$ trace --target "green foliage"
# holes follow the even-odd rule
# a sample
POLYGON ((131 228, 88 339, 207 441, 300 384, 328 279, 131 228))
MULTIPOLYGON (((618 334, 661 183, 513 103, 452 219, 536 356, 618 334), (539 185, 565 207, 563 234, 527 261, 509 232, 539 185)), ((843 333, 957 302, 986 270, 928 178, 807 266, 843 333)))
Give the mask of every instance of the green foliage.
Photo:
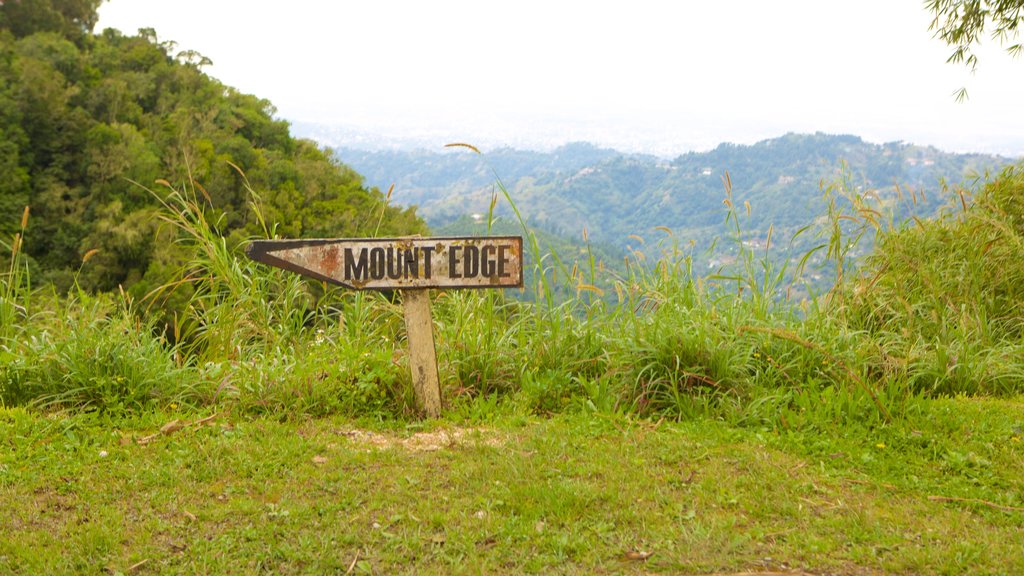
POLYGON ((935 36, 954 49, 948 62, 963 63, 974 71, 978 62, 977 56, 973 51, 974 46, 980 43, 986 32, 1005 46, 1008 53, 1015 56, 1021 54, 1021 45, 1015 42, 1019 34, 1019 28, 1024 19, 1024 0, 929 0, 924 4, 933 17, 929 29, 935 32, 935 36))
MULTIPOLYGON (((627 253, 609 245, 595 245, 586 240, 580 240, 551 233, 532 225, 528 225, 529 232, 535 235, 540 256, 538 260, 530 250, 524 254, 524 287, 531 288, 511 295, 526 300, 544 300, 544 294, 537 294, 534 288, 538 287, 538 269, 557 268, 560 274, 578 279, 576 284, 567 283, 550 286, 555 300, 561 301, 578 296, 583 289, 599 296, 613 295, 613 286, 604 271, 625 272, 623 265, 627 253), (573 272, 571 265, 575 262, 584 267, 573 272), (602 274, 588 274, 592 263, 595 272, 599 270, 602 274)), ((450 223, 432 230, 436 235, 445 236, 522 235, 523 227, 512 219, 504 217, 495 217, 489 222, 481 215, 477 218, 466 215, 450 223)))
MULTIPOLYGON (((947 272, 926 273, 886 260, 886 250, 910 229, 937 230, 964 219, 1004 234, 1013 227, 994 222, 992 214, 999 213, 1020 225, 1013 194, 1017 172, 1009 169, 979 200, 933 223, 899 226, 877 195, 863 194, 844 176, 826 187, 828 209, 818 246, 843 274, 840 286, 824 300, 801 303, 778 296, 803 283, 804 266, 775 267, 769 250, 744 243, 745 203, 734 195, 726 177, 726 220, 733 228, 734 271, 701 278, 694 274, 692 250, 681 250, 670 235, 660 244, 660 258, 649 265, 644 252, 635 251, 622 272, 592 270, 593 277, 605 276, 613 301, 595 300, 579 288, 587 256, 563 262, 557 253, 541 259, 528 290, 563 290, 568 297, 560 302, 542 297, 537 304, 515 302, 492 292, 449 291, 434 298, 441 372, 447 375, 444 396, 457 406, 505 398, 524 411, 544 413, 575 410, 617 413, 621 411, 677 418, 716 416, 738 424, 800 429, 824 429, 838 425, 879 426, 908 416, 920 396, 959 393, 1017 393, 1020 389, 1018 282, 1007 259, 992 264, 1007 277, 970 277, 1004 295, 1001 312, 987 312, 1005 329, 1013 328, 1002 341, 979 339, 970 331, 949 332, 943 346, 924 346, 936 329, 903 317, 890 320, 904 340, 872 326, 872 314, 916 295, 911 278, 927 287, 930 276, 963 278, 947 272), (877 255, 852 267, 858 243, 870 235, 880 237, 877 255), (870 280, 877 302, 860 298, 870 280)), ((234 368, 238 402, 251 408, 292 411, 399 414, 409 410, 399 314, 387 299, 340 293, 279 298, 255 281, 279 273, 250 265, 243 272, 232 267, 231 251, 219 251, 223 265, 198 268, 188 276, 244 288, 216 291, 216 307, 202 303, 213 292, 203 287, 189 309, 198 323, 210 322, 209 331, 236 345, 208 347, 208 362, 225 356, 244 360, 234 368), (334 335, 340 326, 342 335, 333 346, 339 358, 358 359, 356 371, 370 379, 336 379, 332 369, 312 368, 288 359, 288 349, 316 355, 308 333, 334 335), (261 301, 277 309, 258 320, 249 316, 261 301)), ((934 297, 935 310, 922 312, 922 320, 952 309, 947 291, 956 291, 966 302, 993 299, 945 284, 934 297)), ((995 250, 992 240, 975 228, 962 232, 963 241, 986 255, 995 250)), ((902 259, 939 265, 943 259, 923 252, 902 259)), ((966 260, 954 249, 932 247, 962 266, 966 260)), ((200 245, 221 246, 211 228, 200 245)), ((297 282, 285 292, 300 294, 309 287, 297 282)))
POLYGON ((7 29, 19 38, 42 32, 56 32, 74 40, 83 41, 92 30, 98 20, 97 9, 103 0, 11 0, 0 4, 0 30, 7 29))
MULTIPOLYGON (((841 273, 836 290, 814 301, 786 297, 804 284, 806 254, 799 265, 776 265, 770 250, 786 238, 774 238, 764 246, 749 244, 744 226, 753 218, 728 174, 724 180, 725 219, 733 233, 719 248, 735 254, 735 265, 703 278, 694 273, 693 244, 684 251, 670 232, 655 246, 659 258, 649 261, 648 251, 635 250, 618 271, 597 266, 592 252, 535 255, 530 289, 541 296, 535 303, 517 301, 494 291, 451 291, 435 295, 434 312, 444 397, 461 412, 486 414, 506 404, 525 414, 582 411, 604 414, 630 413, 679 419, 714 417, 739 425, 794 430, 827 430, 834 426, 879 427, 909 416, 922 397, 950 394, 1013 394, 1021 391, 1021 272, 1014 256, 1020 250, 1020 170, 1010 168, 986 185, 972 204, 967 195, 940 219, 901 226, 883 199, 860 190, 843 174, 825 188, 827 210, 814 247, 841 273), (873 256, 853 266, 859 241, 874 235, 879 239, 873 256), (593 297, 598 285, 608 286, 605 299, 593 297)), ((210 193, 196 183, 183 191, 167 185, 150 193, 160 200, 161 246, 171 247, 183 265, 163 271, 176 279, 152 291, 147 305, 175 299, 177 314, 164 318, 174 347, 165 352, 186 370, 189 389, 166 394, 202 404, 229 405, 247 413, 398 416, 413 413, 400 307, 386 296, 333 290, 242 258, 219 229, 225 215, 204 199, 210 193)), ((7 402, 43 401, 61 396, 43 388, 24 388, 18 349, 6 347, 7 402)), ((37 348, 59 350, 65 362, 81 364, 76 348, 59 348, 26 323, 30 312, 8 306, 18 340, 43 342, 37 348)), ((261 197, 245 183, 252 219, 269 236, 276 226, 266 218, 261 197)), ((103 328, 87 329, 80 338, 114 348, 103 328)), ((117 402, 79 399, 63 403, 105 406, 117 402)), ((104 398, 128 395, 94 384, 104 398)), ((540 250, 531 229, 520 221, 535 252, 540 250)), ((89 365, 79 372, 106 372, 89 365)), ((113 363, 112 375, 128 370, 113 363)), ((145 402, 130 396, 131 407, 145 402)))
POLYGON ((1020 350, 1024 333, 1024 268, 1020 255, 1024 246, 1024 227, 1020 205, 1024 204, 1024 177, 1020 166, 1009 167, 983 185, 969 204, 970 191, 958 189, 959 203, 934 221, 902 227, 882 236, 875 250, 865 262, 865 273, 845 289, 837 303, 853 328, 866 331, 879 345, 883 364, 904 366, 914 389, 931 394, 1003 394, 1024 391, 1024 366, 1020 350))
POLYGON ((641 413, 659 413, 691 418, 702 414, 692 412, 694 400, 727 395, 743 395, 749 377, 750 345, 742 340, 729 325, 728 311, 719 310, 712 304, 694 307, 683 305, 674 300, 661 306, 645 320, 632 336, 620 345, 618 363, 629 368, 632 385, 629 395, 641 413))
POLYGON ((204 360, 227 357, 255 347, 261 350, 290 344, 298 338, 304 325, 312 314, 310 302, 299 277, 276 270, 256 272, 256 263, 240 257, 229 247, 228 240, 218 233, 194 191, 186 192, 170 188, 166 196, 154 191, 164 207, 159 218, 177 231, 176 245, 185 255, 183 267, 176 273, 177 280, 157 288, 149 294, 148 300, 157 304, 165 301, 184 286, 187 293, 187 310, 174 319, 174 340, 186 343, 195 355, 204 360))
POLYGON ((426 232, 413 210, 388 207, 381 192, 363 187, 361 178, 312 142, 295 140, 268 101, 238 92, 203 74, 204 58, 188 51, 177 52, 174 42, 160 41, 151 29, 129 37, 111 29, 92 35, 97 0, 41 0, 0 4, 0 215, 0 234, 14 233, 6 214, 15 214, 29 204, 37 217, 25 233, 28 259, 39 285, 52 283, 61 294, 75 283, 86 290, 111 291, 122 285, 138 299, 173 278, 169 273, 182 263, 183 252, 162 244, 153 215, 160 204, 145 190, 160 178, 179 187, 195 185, 211 210, 211 219, 232 250, 245 238, 265 234, 248 209, 249 187, 260 191, 263 214, 280 225, 275 233, 290 237, 371 234, 370 219, 381 215, 380 233, 389 235, 426 232), (86 252, 94 254, 89 266, 78 272, 86 252))
MULTIPOLYGON (((180 279, 158 287, 149 300, 158 303, 178 297, 180 313, 169 319, 174 340, 183 354, 200 366, 198 380, 203 383, 203 403, 230 404, 245 412, 308 415, 344 413, 354 415, 401 414, 411 400, 405 396, 410 384, 406 371, 400 371, 395 359, 401 314, 381 296, 351 295, 347 298, 282 270, 264 266, 240 256, 208 218, 211 211, 194 192, 169 188, 153 192, 161 201, 160 219, 171 226, 177 247, 186 254, 184 266, 173 274, 180 279)), ((271 234, 276 225, 267 225, 259 197, 246 184, 254 217, 271 234)))
POLYGON ((8 243, 6 238, 0 237, 0 245, 6 252, 0 260, 0 350, 6 349, 8 342, 17 340, 18 335, 26 326, 30 319, 30 307, 31 287, 28 270, 24 258, 24 232, 27 226, 29 217, 29 208, 23 210, 19 230, 13 234, 8 243), (6 269, 2 266, 7 263, 6 269))
POLYGON ((152 334, 151 327, 141 324, 124 305, 112 306, 102 298, 87 302, 68 301, 66 314, 48 319, 43 328, 7 341, 0 350, 0 403, 8 405, 33 404, 48 409, 96 410, 117 413, 141 410, 174 402, 187 402, 193 399, 194 376, 176 363, 174 351, 152 334))
POLYGON ((247 414, 267 414, 300 418, 338 414, 353 416, 394 416, 402 414, 412 399, 407 397, 410 383, 407 373, 391 361, 395 353, 394 346, 383 341, 368 354, 366 349, 320 331, 316 337, 292 347, 248 354, 244 361, 224 362, 209 362, 202 367, 201 378, 208 383, 206 401, 211 404, 230 405, 247 414))
MULTIPOLYGON (((1022 46, 1019 40, 1020 26, 1024 21, 1024 0, 926 0, 925 5, 932 18, 929 28, 936 36, 954 50, 946 61, 950 63, 963 63, 972 73, 977 69, 978 58, 973 48, 981 43, 987 30, 989 36, 1000 43, 1011 56, 1018 57, 1022 52, 1022 46)), ((967 88, 962 86, 956 93, 957 100, 961 101, 967 99, 967 88)))

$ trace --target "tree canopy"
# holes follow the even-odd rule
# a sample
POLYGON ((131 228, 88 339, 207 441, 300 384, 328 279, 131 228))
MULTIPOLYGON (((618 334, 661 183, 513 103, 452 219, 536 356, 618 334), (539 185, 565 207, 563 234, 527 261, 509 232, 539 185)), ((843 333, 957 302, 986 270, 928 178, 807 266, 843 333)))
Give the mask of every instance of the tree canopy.
POLYGON ((1019 56, 1023 47, 1018 41, 1021 23, 1024 22, 1024 0, 926 0, 926 7, 933 17, 930 27, 937 37, 954 49, 947 62, 963 63, 973 71, 977 67, 978 59, 974 49, 981 41, 986 33, 1006 48, 1007 52, 1014 56, 1019 56))
POLYGON ((193 191, 207 206, 209 218, 233 245, 263 230, 249 208, 250 188, 258 194, 267 221, 278 223, 277 233, 286 237, 372 234, 380 217, 380 234, 425 233, 425 226, 412 209, 387 208, 381 191, 364 187, 361 177, 311 141, 294 139, 269 101, 240 92, 206 75, 201 67, 210 62, 193 51, 176 51, 176 43, 160 41, 152 29, 128 36, 111 29, 93 35, 99 0, 10 0, 0 3, 0 237, 9 238, 15 232, 24 206, 31 206, 32 218, 24 239, 34 282, 51 282, 62 291, 76 282, 86 289, 110 290, 122 285, 139 293, 167 280, 174 266, 176 247, 156 220, 158 179, 193 191), (85 253, 92 254, 87 266, 82 266, 85 253))
POLYGON ((17 39, 40 32, 55 32, 75 41, 82 41, 93 29, 98 19, 97 10, 103 0, 8 0, 0 3, 0 28, 9 29, 17 39))

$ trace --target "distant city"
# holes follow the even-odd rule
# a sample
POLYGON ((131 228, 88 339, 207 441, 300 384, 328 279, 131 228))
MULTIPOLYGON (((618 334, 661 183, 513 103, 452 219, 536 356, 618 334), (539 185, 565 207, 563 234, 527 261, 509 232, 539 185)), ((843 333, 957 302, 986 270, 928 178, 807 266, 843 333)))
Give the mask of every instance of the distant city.
MULTIPOLYGON (((569 142, 584 142, 630 154, 648 154, 665 158, 673 158, 681 154, 711 150, 721 143, 750 144, 779 136, 790 131, 781 128, 774 132, 752 133, 748 138, 728 139, 714 136, 711 130, 695 126, 684 131, 674 130, 669 126, 637 126, 632 131, 624 122, 596 123, 585 128, 569 122, 553 120, 533 125, 527 134, 518 123, 488 123, 486 128, 462 128, 455 124, 451 128, 438 126, 418 126, 414 123, 403 124, 399 121, 386 125, 376 124, 369 126, 347 123, 292 121, 292 133, 298 137, 308 138, 333 148, 344 147, 371 151, 427 149, 436 150, 450 142, 466 142, 485 150, 504 148, 549 152, 569 142)), ((1011 158, 1024 158, 1024 137, 1013 134, 987 140, 983 143, 943 142, 944 138, 936 137, 936 141, 905 139, 906 143, 935 147, 946 152, 993 154, 1011 158)), ((872 137, 868 134, 862 134, 866 141, 879 144, 891 141, 872 137)))
POLYGON ((370 151, 423 149, 434 150, 450 142, 467 142, 483 149, 512 148, 545 152, 553 150, 569 142, 584 141, 626 153, 643 153, 670 158, 688 151, 712 149, 718 142, 680 138, 678 134, 653 135, 649 133, 632 138, 621 138, 612 133, 602 133, 599 129, 581 130, 564 125, 552 124, 538 127, 527 136, 521 130, 511 126, 507 130, 489 128, 486 136, 457 129, 376 126, 372 128, 342 124, 321 124, 295 121, 292 125, 295 136, 311 139, 331 147, 342 147, 362 149, 370 151))

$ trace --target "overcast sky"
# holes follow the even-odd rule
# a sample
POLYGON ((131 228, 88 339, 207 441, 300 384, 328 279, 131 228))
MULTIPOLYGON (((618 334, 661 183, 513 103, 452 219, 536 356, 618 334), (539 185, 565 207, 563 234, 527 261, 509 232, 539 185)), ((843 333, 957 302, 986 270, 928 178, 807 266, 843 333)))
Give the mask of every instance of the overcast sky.
POLYGON ((957 151, 980 151, 1024 155, 1024 61, 1007 56, 994 44, 980 51, 980 66, 973 77, 961 66, 944 63, 950 51, 928 31, 929 18, 921 0, 810 0, 650 1, 423 1, 109 0, 101 7, 98 31, 110 26, 132 34, 140 27, 155 27, 161 40, 174 40, 179 50, 194 49, 214 61, 206 71, 224 83, 274 102, 280 117, 296 122, 346 125, 386 135, 419 134, 445 141, 482 139, 542 147, 573 140, 588 140, 625 149, 670 153, 707 149, 723 141, 746 143, 791 132, 853 133, 873 142, 901 140, 957 151), (958 104, 951 94, 963 85, 969 89, 970 101, 958 104))

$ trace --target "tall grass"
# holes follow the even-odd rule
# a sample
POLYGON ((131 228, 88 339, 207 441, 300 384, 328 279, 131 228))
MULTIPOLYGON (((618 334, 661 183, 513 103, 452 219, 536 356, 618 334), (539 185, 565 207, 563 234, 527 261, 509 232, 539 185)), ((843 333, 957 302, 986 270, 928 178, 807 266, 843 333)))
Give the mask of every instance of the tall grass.
MULTIPOLYGON (((472 359, 477 369, 457 375, 457 387, 474 389, 472 379, 517 385, 535 398, 588 393, 599 381, 603 396, 615 398, 603 406, 674 417, 706 414, 744 422, 786 427, 857 422, 878 426, 908 413, 921 395, 1020 393, 1023 372, 1021 348, 1022 296, 1020 225, 1022 199, 1020 170, 1011 168, 984 186, 973 206, 965 189, 947 191, 956 208, 935 222, 898 220, 899 206, 884 202, 877 192, 859 188, 844 169, 835 181, 823 184, 825 223, 820 229, 801 228, 788 240, 791 248, 797 235, 818 233, 810 251, 781 260, 771 258, 772 228, 760 254, 743 242, 741 203, 735 199, 728 174, 723 179, 727 222, 732 225, 737 265, 704 278, 695 277, 690 256, 672 244, 655 263, 646 263, 643 254, 634 254, 625 277, 611 277, 617 298, 613 305, 602 308, 580 298, 553 305, 550 296, 541 305, 520 311, 506 333, 482 341, 482 346, 455 345, 461 358, 472 359), (835 272, 836 284, 827 298, 798 305, 786 297, 799 284, 812 256, 821 251, 835 272), (870 236, 879 240, 874 254, 865 259, 858 248, 870 236), (557 348, 561 363, 545 364, 546 350, 557 348), (556 347, 564 333, 583 345, 556 347), (546 384, 554 394, 537 391, 546 384)), ((535 261, 558 263, 538 270, 536 293, 551 296, 558 271, 573 269, 562 276, 567 287, 580 287, 578 270, 587 267, 587 262, 562 262, 557 255, 538 255, 535 261)), ((503 386, 488 383, 482 390, 498 390, 503 386)), ((597 405, 570 401, 571 406, 597 405)))
MULTIPOLYGON (((542 412, 568 407, 677 417, 707 415, 747 424, 785 427, 883 424, 909 413, 921 395, 1020 392, 1020 341, 1003 338, 993 347, 992 331, 1019 334, 1021 318, 1018 276, 1003 264, 975 259, 975 264, 1001 273, 987 278, 981 270, 920 272, 917 264, 962 261, 941 230, 963 216, 949 216, 939 222, 906 224, 898 219, 899 206, 884 202, 877 192, 860 188, 842 166, 835 181, 823 183, 823 226, 798 228, 788 239, 774 238, 772 228, 760 249, 748 246, 742 223, 751 205, 736 199, 728 173, 723 178, 725 217, 733 230, 731 241, 737 264, 702 278, 692 271, 693 257, 667 237, 656 261, 649 263, 643 253, 632 254, 624 277, 601 271, 616 296, 614 301, 596 300, 581 286, 597 286, 599 272, 593 261, 565 261, 528 241, 534 253, 536 305, 504 302, 489 295, 448 295, 439 319, 445 358, 451 368, 449 388, 456 397, 507 394, 542 412), (826 298, 794 303, 789 296, 804 284, 803 275, 819 254, 834 272, 836 285, 826 298), (899 328, 900 339, 876 328, 882 311, 913 311, 909 298, 928 308, 926 317, 947 325, 940 331, 893 315, 889 328, 899 328), (951 290, 978 302, 1002 298, 1001 313, 959 319, 945 294, 951 290), (936 245, 910 240, 921 253, 894 263, 891 247, 914 228, 936 236, 936 245), (934 290, 932 297, 903 292, 904 276, 934 290), (930 276, 972 279, 979 291, 929 280, 930 276), (878 237, 875 257, 863 259, 860 248, 864 239, 878 237), (804 254, 792 253, 800 234, 818 238, 804 254), (770 253, 776 245, 788 246, 788 256, 780 260, 770 253), (942 333, 948 338, 941 347, 934 344, 942 333), (952 324, 972 329, 949 332, 952 324)), ((975 224, 992 229, 1006 248, 1020 245, 1000 215, 1019 205, 1006 197, 1009 172, 988 187, 977 206, 969 206, 963 190, 952 197, 975 224), (999 211, 985 207, 1001 197, 999 211)), ((979 232, 968 227, 952 235, 983 257, 997 248, 992 238, 978 244, 979 232)), ((499 179, 497 186, 530 239, 531 232, 499 179)), ((959 316, 978 307, 961 301, 959 316)))
MULTIPOLYGON (((576 410, 673 418, 714 417, 747 426, 833 430, 838 425, 879 426, 908 414, 923 395, 1020 393, 1024 379, 1024 267, 1021 263, 1024 195, 1020 169, 1008 169, 975 192, 951 190, 956 207, 934 222, 901 223, 877 194, 859 189, 846 172, 823 186, 823 225, 802 227, 785 237, 771 228, 764 242, 752 245, 744 225, 754 209, 723 175, 724 216, 733 233, 716 246, 735 255, 735 263, 702 277, 694 272, 692 246, 680 247, 669 228, 659 227, 658 254, 633 252, 621 274, 606 268, 588 251, 574 259, 543 249, 499 178, 494 199, 507 201, 519 220, 534 267, 534 302, 519 302, 496 291, 438 291, 433 297, 443 395, 450 408, 480 416, 504 406, 540 413, 576 410), (828 295, 815 295, 803 285, 806 270, 820 259, 835 272, 836 285, 828 295), (804 254, 793 254, 798 236, 816 236, 804 254), (859 241, 876 236, 874 253, 860 258, 859 241), (810 300, 794 302, 792 292, 810 293, 810 300)), ((401 309, 381 294, 326 289, 289 273, 247 261, 208 218, 208 200, 198 183, 176 188, 165 182, 154 193, 163 205, 161 219, 174 230, 185 255, 178 278, 151 293, 145 303, 154 310, 177 289, 188 296, 173 322, 171 343, 126 299, 100 310, 82 293, 67 301, 66 320, 32 328, 26 314, 27 281, 14 257, 1 285, 5 360, 0 363, 0 401, 132 410, 162 402, 202 404, 286 415, 347 414, 397 418, 413 414, 401 309)), ((250 189, 253 211, 270 238, 275 227, 261 219, 258 194, 250 189)))
MULTIPOLYGON (((315 285, 290 272, 258 264, 242 256, 242 246, 233 246, 219 233, 217 223, 207 220, 209 199, 198 182, 177 188, 164 181, 159 191, 150 190, 164 206, 160 218, 175 229, 186 256, 176 278, 146 296, 151 305, 157 306, 176 290, 187 288, 187 305, 175 319, 174 336, 188 359, 196 364, 210 403, 225 403, 245 411, 302 414, 348 413, 352 414, 403 413, 410 410, 406 392, 408 377, 399 371, 401 310, 381 295, 342 293, 321 284, 315 285)), ((263 220, 258 194, 246 183, 252 210, 267 237, 274 237, 276 226, 263 220)))
MULTIPOLYGON (((161 220, 178 231, 178 241, 185 249, 187 260, 183 263, 176 280, 160 287, 147 295, 147 301, 157 305, 171 293, 186 286, 190 289, 187 308, 174 327, 176 338, 188 346, 190 354, 202 361, 243 356, 255 348, 264 350, 291 346, 299 339, 315 313, 309 296, 298 277, 279 270, 256 270, 255 263, 239 257, 239 250, 217 231, 217 223, 208 221, 202 186, 193 182, 187 187, 176 188, 161 180, 162 192, 150 191, 162 205, 161 220)), ((259 221, 263 222, 258 199, 253 192, 252 208, 259 221)), ((264 230, 271 235, 273 230, 264 225, 264 230)))
POLYGON ((0 268, 0 349, 5 346, 10 339, 16 338, 19 330, 24 324, 29 314, 31 291, 30 278, 27 265, 24 261, 24 252, 23 248, 25 235, 28 226, 30 211, 26 205, 21 217, 19 229, 7 244, 6 239, 0 239, 0 245, 8 254, 6 271, 0 268))
POLYGON ((866 259, 865 266, 870 272, 843 286, 843 311, 852 327, 867 332, 880 349, 870 368, 874 371, 902 376, 913 390, 929 394, 1006 394, 1024 391, 1024 258, 1024 225, 1021 214, 1024 203, 1024 174, 1019 166, 1011 166, 987 182, 971 202, 971 191, 960 188, 952 189, 953 207, 934 221, 911 223, 882 236, 873 253, 866 259))
POLYGON ((159 404, 191 402, 194 380, 184 376, 187 370, 175 362, 173 349, 154 334, 151 324, 141 320, 133 313, 130 300, 125 294, 94 297, 77 290, 67 295, 60 309, 48 314, 33 309, 34 293, 29 282, 28 267, 23 258, 30 212, 26 206, 19 229, 10 245, 9 269, 0 277, 0 405, 32 404, 47 409, 98 410, 117 413, 142 410, 159 404))
POLYGON ((126 304, 114 302, 108 297, 82 299, 68 298, 66 314, 55 316, 46 328, 30 333, 18 347, 18 354, 0 371, 0 396, 6 404, 32 404, 48 409, 98 410, 115 413, 136 412, 150 407, 196 403, 195 379, 190 377, 188 368, 179 366, 171 349, 151 331, 151 327, 137 318, 126 304))

